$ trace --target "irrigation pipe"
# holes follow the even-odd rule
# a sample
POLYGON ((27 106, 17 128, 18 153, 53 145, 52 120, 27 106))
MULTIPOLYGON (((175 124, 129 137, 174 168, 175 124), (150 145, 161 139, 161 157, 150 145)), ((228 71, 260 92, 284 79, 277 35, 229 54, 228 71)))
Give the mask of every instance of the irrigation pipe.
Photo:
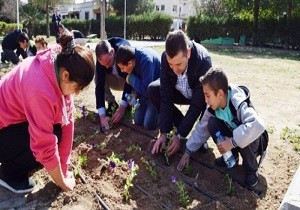
MULTIPOLYGON (((105 210, 110 210, 110 209, 105 203, 102 198, 98 195, 96 191, 93 191, 93 192, 95 195, 97 199, 100 203, 101 205, 104 209, 105 210)), ((81 180, 84 184, 89 185, 91 187, 82 174, 79 172, 78 175, 81 180)), ((75 168, 75 167, 71 162, 70 166, 71 165, 74 170, 75 168)))

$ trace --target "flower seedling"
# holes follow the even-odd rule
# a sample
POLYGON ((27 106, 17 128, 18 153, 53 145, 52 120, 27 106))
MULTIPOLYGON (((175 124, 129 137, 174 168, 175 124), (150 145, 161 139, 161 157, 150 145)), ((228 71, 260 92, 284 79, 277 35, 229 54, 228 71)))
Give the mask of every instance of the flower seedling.
POLYGON ((183 173, 186 175, 191 175, 192 171, 193 171, 193 167, 189 164, 185 165, 185 166, 183 170, 183 173))
POLYGON ((84 167, 86 165, 88 160, 86 155, 80 155, 82 156, 78 156, 77 164, 76 165, 74 171, 74 176, 77 176, 80 172, 83 166, 84 167))
POLYGON ((138 165, 134 164, 134 161, 131 159, 128 164, 128 167, 130 171, 130 173, 126 180, 124 187, 123 194, 122 192, 123 196, 123 197, 125 201, 129 201, 128 200, 130 196, 130 192, 129 191, 130 187, 133 187, 133 183, 132 183, 134 178, 137 174, 138 169, 139 169, 138 165))
POLYGON ((81 115, 82 113, 82 117, 85 121, 86 117, 86 108, 84 104, 81 109, 82 109, 81 115))
POLYGON ((146 169, 149 171, 151 176, 153 180, 156 180, 157 178, 157 173, 153 165, 147 160, 143 158, 142 159, 141 158, 142 162, 146 164, 146 169))
POLYGON ((98 144, 97 143, 96 148, 100 150, 104 149, 107 145, 107 143, 106 142, 102 142, 98 144))
POLYGON ((170 165, 169 161, 169 157, 167 153, 168 148, 170 147, 172 143, 172 139, 175 134, 176 136, 176 129, 174 126, 173 130, 169 131, 171 132, 167 134, 167 145, 166 143, 163 149, 163 153, 166 163, 167 167, 168 166, 170 165))
POLYGON ((227 180, 228 185, 227 186, 226 193, 227 195, 231 195, 233 193, 234 187, 232 184, 232 178, 228 175, 230 174, 225 174, 225 176, 227 180))
POLYGON ((133 144, 125 150, 128 152, 130 152, 141 151, 141 147, 140 147, 137 145, 133 144))
POLYGON ((123 163, 125 162, 121 160, 121 156, 112 152, 111 156, 109 157, 107 157, 107 161, 106 162, 107 166, 111 169, 115 168, 116 166, 122 163, 123 163))
POLYGON ((181 181, 177 182, 176 183, 177 187, 178 185, 179 191, 179 198, 182 205, 183 205, 186 209, 189 203, 189 197, 187 191, 185 189, 184 183, 181 181))

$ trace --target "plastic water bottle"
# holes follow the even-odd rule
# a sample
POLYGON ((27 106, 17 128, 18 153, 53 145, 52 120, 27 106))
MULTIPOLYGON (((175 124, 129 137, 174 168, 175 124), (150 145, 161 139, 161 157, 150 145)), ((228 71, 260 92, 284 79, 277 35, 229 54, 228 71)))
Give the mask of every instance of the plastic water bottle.
POLYGON ((137 99, 131 94, 126 93, 125 95, 126 99, 130 106, 131 106, 136 109, 137 108, 140 106, 139 99, 137 99))
MULTIPOLYGON (((233 155, 231 150, 223 154, 223 158, 226 164, 227 168, 232 168, 236 163, 236 161, 233 155)), ((217 142, 221 142, 225 140, 225 137, 221 135, 220 131, 218 131, 217 133, 216 131, 217 142)))

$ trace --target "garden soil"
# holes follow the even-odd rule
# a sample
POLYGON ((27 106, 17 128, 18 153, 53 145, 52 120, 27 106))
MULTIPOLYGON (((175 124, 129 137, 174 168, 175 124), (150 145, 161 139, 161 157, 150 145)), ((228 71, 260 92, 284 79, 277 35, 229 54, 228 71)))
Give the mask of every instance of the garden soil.
MULTIPOLYGON (((111 129, 104 133, 100 131, 97 114, 95 112, 94 84, 90 84, 89 88, 76 97, 75 130, 75 137, 72 155, 72 163, 77 173, 76 180, 77 184, 73 192, 63 192, 54 184, 46 171, 42 169, 34 173, 33 177, 37 183, 36 189, 31 193, 23 195, 18 195, 0 187, 0 209, 82 209, 86 210, 105 209, 139 209, 146 210, 169 209, 219 209, 278 209, 295 172, 299 166, 300 154, 294 150, 293 145, 288 139, 288 135, 299 136, 299 119, 300 78, 286 74, 284 78, 271 72, 265 72, 231 69, 228 79, 240 85, 242 81, 250 89, 255 107, 266 123, 270 138, 267 156, 259 169, 259 184, 252 189, 248 189, 243 185, 244 175, 244 170, 241 164, 241 157, 239 164, 230 171, 225 168, 216 167, 213 163, 214 159, 220 155, 212 140, 208 140, 210 149, 207 153, 196 152, 191 159, 191 170, 187 170, 186 173, 179 172, 176 167, 185 148, 185 142, 183 141, 179 152, 167 160, 163 154, 152 156, 151 150, 159 130, 147 131, 133 123, 128 114, 119 125, 113 125, 111 129), (124 189, 125 185, 129 186, 128 194, 124 189), (84 104, 85 110, 81 109, 84 104), (135 169, 135 173, 130 169, 135 169)), ((188 106, 178 106, 185 113, 188 106)), ((114 92, 119 101, 121 92, 114 92)))

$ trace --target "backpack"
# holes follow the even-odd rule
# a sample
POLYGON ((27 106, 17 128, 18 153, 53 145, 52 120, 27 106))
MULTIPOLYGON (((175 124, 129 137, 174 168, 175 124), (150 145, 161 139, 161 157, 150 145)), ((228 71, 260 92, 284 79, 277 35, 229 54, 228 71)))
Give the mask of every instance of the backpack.
MULTIPOLYGON (((257 156, 260 156, 259 165, 261 164, 266 155, 266 150, 268 146, 269 139, 268 134, 269 133, 265 130, 260 136, 261 137, 258 137, 260 142, 259 145, 258 149, 257 156)), ((231 100, 230 99, 229 106, 230 110, 233 116, 233 120, 232 120, 238 127, 241 123, 237 117, 237 110, 234 106, 231 100)), ((250 92, 248 88, 244 86, 237 86, 240 88, 245 92, 246 98, 239 106, 244 102, 246 102, 248 106, 253 108, 254 110, 254 107, 250 99, 250 92)), ((209 108, 210 114, 211 112, 214 116, 215 114, 214 110, 210 109, 209 108)))

